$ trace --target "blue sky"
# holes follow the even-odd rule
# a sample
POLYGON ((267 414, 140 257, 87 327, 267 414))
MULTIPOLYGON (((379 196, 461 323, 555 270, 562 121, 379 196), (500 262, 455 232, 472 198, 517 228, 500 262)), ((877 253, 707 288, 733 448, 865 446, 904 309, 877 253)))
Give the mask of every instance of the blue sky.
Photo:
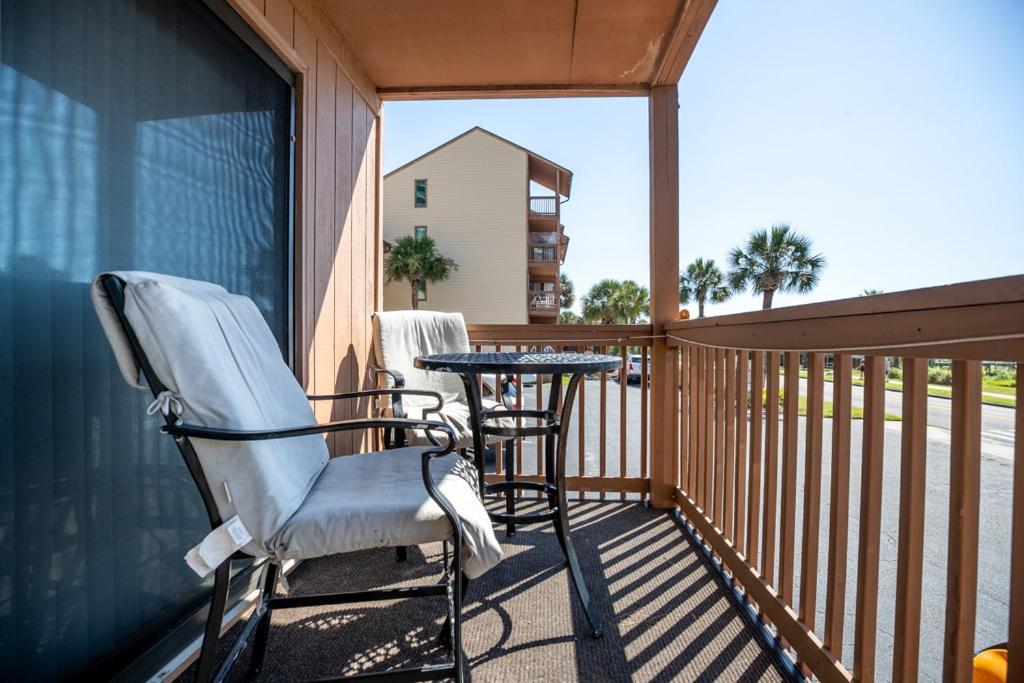
MULTIPOLYGON (((723 266, 727 252, 758 227, 784 221, 811 237, 830 261, 819 288, 810 295, 776 295, 775 306, 855 296, 867 287, 892 291, 1024 272, 1024 3, 1018 0, 859 2, 721 0, 680 82, 680 221, 682 266, 698 256, 714 258, 723 266)), ((641 98, 472 101, 389 103, 385 106, 384 169, 394 168, 475 125, 481 125, 574 170, 573 192, 562 217, 572 241, 564 268, 581 293, 602 277, 648 281, 648 187, 647 102, 641 98)), ((761 300, 741 294, 728 303, 709 307, 709 314, 755 309, 761 300)))

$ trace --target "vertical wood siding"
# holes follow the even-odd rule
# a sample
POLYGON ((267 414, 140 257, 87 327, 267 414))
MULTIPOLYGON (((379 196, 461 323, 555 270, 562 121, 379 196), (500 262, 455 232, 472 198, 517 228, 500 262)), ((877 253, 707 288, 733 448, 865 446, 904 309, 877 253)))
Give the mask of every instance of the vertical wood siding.
MULTIPOLYGON (((268 41, 274 49, 291 49, 309 69, 299 74, 297 91, 296 202, 296 270, 295 279, 296 371, 307 392, 322 394, 352 391, 371 386, 366 367, 372 352, 370 316, 380 300, 379 283, 379 103, 366 101, 364 88, 354 85, 347 72, 353 65, 338 63, 338 56, 345 58, 343 46, 336 45, 337 36, 327 35, 315 23, 309 3, 286 0, 242 0, 235 5, 252 25, 261 24, 277 34, 268 41)), ((368 414, 369 402, 319 402, 314 408, 318 421, 337 420, 368 414)), ((366 435, 343 433, 327 437, 333 455, 362 451, 369 444, 366 435)))

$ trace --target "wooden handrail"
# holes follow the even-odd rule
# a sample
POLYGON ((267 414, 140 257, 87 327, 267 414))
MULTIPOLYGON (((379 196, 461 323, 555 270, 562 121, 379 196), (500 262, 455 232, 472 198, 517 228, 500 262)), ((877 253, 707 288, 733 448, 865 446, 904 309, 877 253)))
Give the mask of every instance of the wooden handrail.
POLYGON ((664 326, 671 346, 687 343, 727 348, 775 351, 811 351, 932 358, 943 357, 967 360, 989 360, 1024 361, 1024 275, 953 285, 738 314, 672 322, 664 326))

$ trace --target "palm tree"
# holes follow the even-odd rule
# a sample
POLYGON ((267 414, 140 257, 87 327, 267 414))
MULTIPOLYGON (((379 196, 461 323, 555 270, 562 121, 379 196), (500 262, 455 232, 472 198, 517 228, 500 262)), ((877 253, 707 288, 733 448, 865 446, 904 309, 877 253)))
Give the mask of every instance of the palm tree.
POLYGON ((648 289, 631 280, 621 282, 611 279, 605 279, 595 284, 583 298, 583 321, 588 323, 613 324, 619 323, 634 324, 646 319, 649 312, 650 302, 648 289))
POLYGON ((559 274, 560 300, 560 307, 563 309, 570 309, 575 302, 574 282, 564 273, 559 274))
POLYGON ((732 290, 739 291, 750 288, 755 295, 761 293, 763 297, 763 309, 770 309, 775 291, 805 293, 815 289, 827 261, 822 254, 811 254, 812 243, 809 238, 793 231, 788 224, 777 224, 768 229, 761 229, 754 232, 744 246, 733 248, 729 255, 729 280, 732 290))
POLYGON ((612 298, 612 305, 617 321, 627 324, 636 324, 646 319, 650 308, 650 299, 648 289, 631 280, 625 280, 619 286, 612 298))
POLYGON ((713 303, 723 303, 731 297, 732 292, 726 282, 725 276, 712 259, 698 258, 687 266, 685 272, 679 277, 679 295, 681 304, 686 304, 692 301, 696 301, 698 305, 698 317, 704 318, 705 301, 709 300, 713 303))
POLYGON ((615 322, 615 313, 612 300, 621 283, 610 278, 597 282, 582 299, 583 318, 586 323, 594 323, 611 324, 615 322))
POLYGON ((565 325, 575 325, 583 323, 583 318, 570 310, 563 310, 560 314, 559 323, 565 325))
POLYGON ((385 269, 388 282, 407 279, 410 283, 412 308, 417 311, 419 303, 418 293, 422 282, 434 282, 446 280, 458 266, 454 260, 438 253, 433 239, 428 237, 417 238, 412 236, 406 236, 397 239, 390 251, 385 269))

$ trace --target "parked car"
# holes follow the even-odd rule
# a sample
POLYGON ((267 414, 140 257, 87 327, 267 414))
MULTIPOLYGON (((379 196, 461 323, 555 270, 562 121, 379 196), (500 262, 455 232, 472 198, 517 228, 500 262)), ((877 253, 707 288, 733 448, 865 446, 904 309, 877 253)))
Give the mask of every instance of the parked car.
MULTIPOLYGON (((639 383, 641 381, 642 367, 642 362, 640 354, 631 354, 627 359, 625 370, 625 374, 627 383, 635 382, 639 383)), ((650 369, 648 366, 648 377, 649 379, 650 369)))

